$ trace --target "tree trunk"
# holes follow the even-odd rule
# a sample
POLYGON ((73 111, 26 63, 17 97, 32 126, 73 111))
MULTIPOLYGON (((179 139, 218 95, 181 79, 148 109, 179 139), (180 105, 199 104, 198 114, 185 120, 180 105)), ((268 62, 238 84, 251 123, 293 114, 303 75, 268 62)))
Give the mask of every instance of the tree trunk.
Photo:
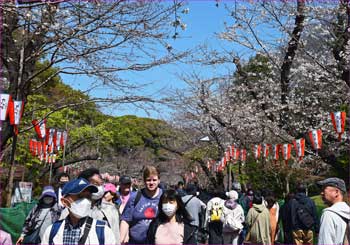
MULTIPOLYGON (((297 0, 297 14, 295 18, 295 26, 291 35, 291 38, 288 43, 287 51, 284 58, 283 63, 281 67, 281 75, 280 79, 281 89, 281 105, 288 105, 288 101, 289 87, 290 77, 289 77, 295 55, 299 45, 299 41, 303 30, 305 17, 305 0, 297 0)), ((288 125, 287 118, 288 111, 288 107, 284 107, 281 113, 280 122, 280 127, 283 128, 288 125)))
POLYGON ((17 135, 15 134, 13 138, 12 147, 11 157, 10 164, 10 169, 9 173, 8 184, 6 190, 7 195, 6 200, 6 206, 9 207, 11 206, 11 202, 13 186, 13 182, 15 170, 15 155, 17 140, 17 135))

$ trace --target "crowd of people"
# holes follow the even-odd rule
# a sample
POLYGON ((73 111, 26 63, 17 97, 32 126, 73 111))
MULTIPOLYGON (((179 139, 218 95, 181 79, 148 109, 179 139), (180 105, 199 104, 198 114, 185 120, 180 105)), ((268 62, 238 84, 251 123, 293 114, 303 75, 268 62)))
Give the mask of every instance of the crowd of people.
POLYGON ((329 178, 317 183, 322 187, 321 195, 323 200, 328 207, 323 210, 321 218, 317 216, 315 203, 306 194, 306 187, 302 184, 298 185, 295 193, 289 193, 280 207, 274 193, 268 190, 242 190, 240 183, 235 183, 229 192, 221 192, 213 187, 208 190, 201 189, 194 183, 184 183, 180 181, 175 187, 160 183, 160 173, 154 166, 145 166, 143 173, 144 188, 133 191, 131 177, 122 175, 117 186, 103 181, 98 169, 90 168, 81 172, 77 178, 71 180, 64 172, 57 177, 57 189, 50 186, 44 187, 38 203, 27 216, 20 236, 15 244, 205 244, 273 244, 277 243, 292 244, 313 244, 316 237, 319 244, 348 244, 349 232, 350 208, 344 200, 347 191, 344 181, 338 178, 329 178), (277 224, 282 223, 282 228, 277 224))

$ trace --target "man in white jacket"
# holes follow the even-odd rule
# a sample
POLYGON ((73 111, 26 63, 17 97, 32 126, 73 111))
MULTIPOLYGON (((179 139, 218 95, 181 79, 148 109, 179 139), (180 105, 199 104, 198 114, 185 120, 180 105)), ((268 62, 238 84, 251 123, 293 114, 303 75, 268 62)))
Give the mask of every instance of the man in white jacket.
POLYGON ((69 214, 65 219, 57 221, 46 229, 41 244, 98 244, 116 244, 115 238, 112 231, 105 222, 88 217, 91 207, 91 194, 98 192, 98 188, 94 185, 90 184, 85 178, 78 178, 67 183, 62 190, 62 204, 68 209, 69 214))
POLYGON ((318 183, 322 188, 321 196, 325 204, 329 206, 328 208, 324 209, 322 214, 320 224, 321 222, 318 241, 318 245, 335 244, 343 244, 345 237, 346 226, 350 219, 350 208, 343 200, 346 190, 345 182, 341 179, 333 177, 335 178, 329 178, 319 182, 318 183))

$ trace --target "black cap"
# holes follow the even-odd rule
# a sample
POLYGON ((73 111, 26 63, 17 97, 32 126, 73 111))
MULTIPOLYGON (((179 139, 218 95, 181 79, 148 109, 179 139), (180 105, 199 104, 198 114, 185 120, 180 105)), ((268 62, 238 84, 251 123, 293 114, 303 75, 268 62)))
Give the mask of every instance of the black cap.
POLYGON ((344 192, 347 192, 345 182, 341 179, 334 177, 330 178, 328 178, 324 180, 317 182, 318 185, 323 187, 330 186, 335 187, 344 192))
POLYGON ((128 176, 121 176, 119 180, 119 184, 131 184, 131 182, 132 182, 130 177, 128 176))

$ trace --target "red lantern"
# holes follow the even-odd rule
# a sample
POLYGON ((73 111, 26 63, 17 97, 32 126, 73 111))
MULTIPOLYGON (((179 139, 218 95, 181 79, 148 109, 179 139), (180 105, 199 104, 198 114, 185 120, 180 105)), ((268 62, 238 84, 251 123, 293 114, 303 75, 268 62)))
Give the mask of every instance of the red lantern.
POLYGON ((346 116, 346 112, 342 112, 338 111, 340 112, 333 112, 331 113, 331 117, 334 129, 335 129, 336 133, 338 133, 338 140, 341 141, 341 136, 344 132, 345 126, 346 116))

